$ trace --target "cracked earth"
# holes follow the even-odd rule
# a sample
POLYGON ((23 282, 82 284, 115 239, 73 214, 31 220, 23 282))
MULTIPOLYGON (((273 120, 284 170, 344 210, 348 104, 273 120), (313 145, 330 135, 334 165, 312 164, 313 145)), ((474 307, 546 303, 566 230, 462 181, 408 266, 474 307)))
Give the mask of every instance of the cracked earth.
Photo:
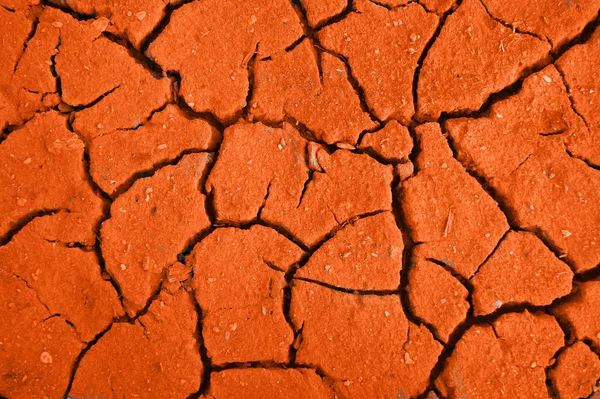
POLYGON ((1 40, 0 79, 0 399, 206 398, 389 398, 456 399, 479 398, 600 398, 600 0, 259 0, 96 0, 0 0, 1 40))

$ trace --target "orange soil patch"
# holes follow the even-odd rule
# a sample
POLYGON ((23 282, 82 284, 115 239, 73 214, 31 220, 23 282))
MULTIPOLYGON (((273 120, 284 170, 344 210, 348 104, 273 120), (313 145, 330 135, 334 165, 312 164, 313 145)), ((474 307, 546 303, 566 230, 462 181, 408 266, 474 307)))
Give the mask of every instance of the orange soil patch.
POLYGON ((205 0, 140 1, 0 0, 0 345, 0 399, 244 398, 389 399, 600 398, 600 0, 351 0, 205 0))

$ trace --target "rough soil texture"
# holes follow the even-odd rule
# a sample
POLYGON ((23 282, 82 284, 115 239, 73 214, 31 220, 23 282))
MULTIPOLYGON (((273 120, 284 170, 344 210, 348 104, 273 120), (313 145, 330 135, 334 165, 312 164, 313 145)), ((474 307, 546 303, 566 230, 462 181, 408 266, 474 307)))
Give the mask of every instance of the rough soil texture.
POLYGON ((600 372, 600 360, 590 347, 581 341, 578 341, 574 344, 564 349, 558 357, 556 358, 557 362, 555 366, 549 373, 550 380, 552 380, 557 392, 561 397, 574 399, 584 397, 591 392, 597 392, 598 388, 596 385, 597 376, 600 372))
POLYGON ((435 385, 444 396, 452 398, 487 398, 491 397, 532 398, 549 398, 549 393, 546 386, 545 369, 550 363, 553 356, 564 344, 563 332, 554 318, 545 314, 533 314, 526 311, 522 313, 511 313, 503 315, 490 324, 475 325, 468 329, 457 343, 455 349, 448 359, 435 385), (472 360, 482 355, 485 355, 485 364, 472 360))
POLYGON ((100 0, 0 0, 0 399, 246 398, 383 399, 600 399, 600 0, 254 0, 100 0))

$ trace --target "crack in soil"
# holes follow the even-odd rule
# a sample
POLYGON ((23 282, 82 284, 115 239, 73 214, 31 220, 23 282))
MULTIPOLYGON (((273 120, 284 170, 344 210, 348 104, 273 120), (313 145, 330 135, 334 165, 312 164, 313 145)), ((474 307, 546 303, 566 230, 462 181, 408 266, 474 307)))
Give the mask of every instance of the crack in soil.
MULTIPOLYGON (((397 175, 392 183, 393 213, 404 240, 403 265, 397 290, 353 290, 302 277, 295 277, 296 273, 321 246, 347 225, 357 220, 383 212, 377 211, 359 215, 339 225, 309 249, 284 228, 261 220, 260 215, 269 195, 269 185, 262 205, 256 219, 246 224, 221 223, 217 226, 212 192, 206 193, 203 186, 198 189, 206 195, 206 212, 213 225, 192 237, 176 258, 183 264, 193 247, 218 228, 231 227, 246 229, 258 224, 276 230, 305 251, 301 261, 291 266, 285 274, 283 313, 287 322, 294 332, 294 340, 289 350, 289 362, 284 364, 268 362, 229 363, 213 366, 207 352, 202 334, 203 312, 192 290, 190 294, 198 317, 195 335, 204 368, 199 389, 187 398, 196 398, 209 391, 211 373, 231 369, 260 368, 314 369, 320 377, 327 377, 321 369, 296 364, 297 347, 302 338, 302 326, 295 326, 290 315, 292 289, 295 280, 312 282, 336 291, 364 295, 398 295, 407 319, 417 325, 423 324, 433 333, 436 329, 416 316, 408 297, 408 275, 414 266, 412 261, 415 247, 420 243, 412 242, 409 228, 399 205, 400 189, 396 189, 400 180, 397 175)), ((257 53, 256 48, 248 62, 249 82, 245 108, 233 120, 224 124, 212 114, 195 112, 179 97, 180 75, 177 71, 165 71, 147 55, 148 46, 166 29, 173 12, 192 0, 182 0, 167 5, 160 21, 142 41, 138 49, 122 36, 107 32, 101 35, 126 49, 127 53, 155 77, 170 76, 172 83, 175 104, 190 118, 201 118, 220 131, 242 119, 247 119, 249 103, 254 89, 254 66, 257 53)), ((490 315, 474 316, 472 301, 473 284, 440 260, 428 259, 451 273, 467 289, 470 308, 466 318, 452 333, 431 373, 427 389, 417 397, 424 398, 431 389, 441 397, 433 384, 442 372, 458 341, 468 329, 475 325, 490 324, 506 313, 540 312, 556 317, 568 343, 574 341, 573 326, 552 313, 549 309, 570 299, 571 294, 556 300, 549 306, 536 306, 528 303, 504 306, 490 315)), ((83 162, 87 181, 94 192, 104 200, 103 215, 94 228, 97 238, 92 248, 96 256, 103 276, 107 276, 122 303, 123 299, 119 285, 106 270, 98 235, 101 224, 110 218, 110 206, 114 200, 131 188, 138 179, 152 176, 163 167, 176 164, 187 154, 213 151, 190 148, 183 150, 177 157, 157 162, 149 169, 136 173, 119 186, 112 197, 99 188, 90 174, 88 145, 86 143, 83 162)), ((379 126, 372 131, 380 129, 383 122, 376 117, 369 106, 362 88, 345 57, 322 47, 318 39, 318 31, 326 26, 341 21, 355 10, 351 0, 343 11, 323 21, 313 28, 308 23, 305 9, 299 1, 292 2, 304 29, 305 34, 285 50, 290 51, 307 38, 312 41, 318 55, 318 68, 322 82, 321 54, 325 52, 336 57, 344 63, 348 79, 359 99, 361 107, 379 126)), ((443 126, 447 119, 461 116, 478 117, 487 115, 492 105, 519 92, 525 78, 551 64, 573 46, 586 41, 600 24, 600 13, 581 33, 550 54, 549 59, 523 72, 516 82, 489 96, 483 105, 476 111, 447 114, 437 120, 443 126)), ((144 307, 132 317, 126 316, 118 318, 86 344, 74 362, 66 394, 70 391, 75 375, 84 356, 116 323, 134 323, 147 312, 162 290, 162 281, 144 307)), ((420 55, 413 79, 412 91, 415 111, 418 105, 417 88, 421 69, 430 49, 438 38, 446 20, 461 5, 460 0, 442 15, 435 32, 420 55)), ((513 231, 523 231, 515 222, 513 208, 475 171, 463 164, 465 169, 495 201, 506 217, 513 231)), ((20 218, 0 240, 0 246, 8 244, 15 235, 36 218, 71 211, 58 208, 33 211, 20 218)), ((556 246, 540 228, 533 228, 526 230, 533 233, 558 257, 574 268, 568 257, 564 258, 556 246)), ((42 0, 42 5, 60 10, 81 21, 93 19, 98 16, 81 14, 51 0, 42 0)), ((414 145, 409 158, 416 167, 421 146, 413 128, 421 122, 413 118, 409 129, 414 145)), ((116 86, 87 104, 69 106, 70 115, 93 106, 120 87, 116 86)), ((55 58, 60 49, 61 39, 60 34, 55 54, 51 56, 50 68, 56 81, 56 91, 62 99, 61 77, 56 72, 55 58)), ((576 282, 594 281, 600 277, 600 264, 597 267, 575 276, 576 282)), ((549 40, 534 33, 521 31, 513 26, 492 16, 484 2, 480 0, 490 18, 515 31, 547 41, 549 40)), ((310 130, 297 121, 286 118, 309 141, 318 142, 310 130)), ((15 72, 30 40, 36 33, 39 22, 36 18, 14 67, 15 72)), ((556 66, 568 91, 572 110, 584 121, 589 131, 589 124, 577 110, 562 70, 556 66)), ((5 127, 0 138, 0 145, 8 134, 26 124, 26 119, 21 125, 5 127)), ((382 164, 392 164, 383 161, 370 151, 354 149, 351 152, 367 154, 382 164)), ((508 230, 475 272, 493 255, 506 236, 508 230)), ((299 201, 299 206, 315 171, 311 170, 299 201)), ((551 397, 558 395, 548 376, 546 382, 551 397)), ((447 139, 454 156, 458 160, 457 152, 450 136, 447 139)), ((337 146, 321 143, 326 150, 333 152, 337 150, 337 146)), ((569 343, 554 354, 554 359, 573 343, 569 343)), ((82 137, 71 126, 72 117, 67 124, 68 130, 82 137)), ((265 122, 268 126, 281 127, 282 122, 265 122)), ((589 167, 600 170, 600 166, 584 161, 589 167)), ((149 114, 148 121, 155 113, 164 109, 165 105, 149 114)), ((600 349, 586 341, 598 355, 600 349)), ((555 363, 546 368, 546 373, 556 367, 555 363)), ((387 5, 371 0, 375 4, 390 9, 387 5)), ((127 130, 135 130, 144 124, 140 124, 127 130)), ((62 317, 59 313, 49 317, 62 317)), ((267 265, 281 271, 275 265, 267 265)), ((9 12, 15 11, 4 6, 9 12)))
POLYGON ((517 231, 526 231, 535 234, 553 254, 564 262, 568 264, 570 268, 574 271, 576 270, 573 261, 559 249, 559 247, 544 230, 537 226, 526 228, 521 227, 517 222, 515 216, 516 212, 509 203, 509 201, 503 198, 487 181, 484 177, 480 175, 478 171, 468 165, 463 164, 460 160, 457 150, 452 138, 445 129, 445 124, 440 122, 443 132, 452 151, 454 159, 461 164, 465 171, 478 182, 481 187, 496 203, 504 215, 511 229, 517 231))
POLYGON ((203 372, 200 385, 198 391, 189 395, 187 399, 198 398, 204 393, 208 391, 210 383, 210 375, 213 369, 213 366, 210 358, 209 358, 203 335, 202 336, 204 315, 201 307, 196 298, 194 289, 192 289, 189 294, 197 315, 197 324, 195 334, 198 345, 200 357, 203 365, 203 372))
POLYGON ((456 118, 478 118, 490 116, 490 112, 493 105, 515 95, 521 90, 524 80, 550 65, 556 65, 555 62, 567 51, 572 47, 578 44, 585 43, 591 36, 596 28, 600 26, 600 12, 597 18, 588 23, 585 29, 563 46, 552 51, 545 60, 522 71, 517 80, 513 83, 490 95, 480 108, 474 111, 458 111, 450 113, 443 112, 438 120, 422 120, 416 121, 417 123, 424 122, 438 122, 441 126, 445 120, 456 118))
POLYGON ((147 51, 149 47, 152 43, 164 30, 169 23, 173 12, 181 7, 186 4, 193 2, 195 0, 178 0, 178 1, 167 2, 165 9, 164 7, 163 15, 160 21, 154 28, 145 38, 141 40, 139 47, 140 52, 147 55, 147 51))
POLYGON ((140 310, 132 317, 126 314, 123 316, 116 318, 103 330, 96 335, 91 341, 87 342, 76 358, 71 369, 71 372, 68 385, 64 395, 65 398, 69 398, 68 394, 70 393, 75 377, 81 362, 85 356, 100 340, 104 335, 110 331, 115 324, 120 323, 125 323, 134 324, 142 316, 148 313, 150 307, 153 301, 157 299, 162 289, 162 281, 161 284, 148 300, 144 307, 140 310))
MULTIPOLYGON (((308 22, 306 11, 300 2, 293 1, 293 5, 295 10, 299 17, 304 30, 304 36, 310 39, 317 53, 317 58, 319 74, 323 83, 322 69, 320 63, 320 57, 323 52, 333 56, 342 61, 346 70, 346 77, 359 99, 362 111, 368 114, 371 120, 377 123, 381 127, 382 121, 377 118, 372 110, 369 106, 364 93, 364 90, 355 75, 353 74, 352 69, 348 61, 344 56, 324 47, 320 42, 317 34, 318 30, 331 23, 340 22, 334 17, 329 21, 316 29, 312 28, 308 22)), ((350 0, 346 9, 340 15, 345 16, 353 11, 352 1, 350 0)))
POLYGON ((35 219, 46 216, 50 216, 56 214, 60 212, 70 212, 70 210, 65 208, 55 208, 53 209, 45 209, 33 211, 23 216, 14 222, 12 226, 3 237, 0 237, 0 247, 8 244, 12 239, 16 235, 24 228, 35 219))
POLYGON ((103 31, 101 36, 125 48, 131 57, 154 77, 158 80, 165 75, 160 65, 148 56, 142 51, 136 48, 127 38, 107 31, 103 31))
POLYGON ((214 152, 199 148, 189 148, 182 151, 175 157, 162 160, 154 163, 152 167, 135 173, 116 188, 113 194, 110 198, 114 201, 129 190, 139 179, 147 178, 153 176, 161 169, 168 166, 172 166, 178 164, 185 155, 204 153, 209 154, 214 152))
POLYGON ((547 42, 551 44, 548 38, 537 34, 536 32, 525 31, 498 18, 493 15, 492 14, 485 3, 485 0, 479 0, 485 11, 490 18, 495 21, 499 23, 505 27, 512 30, 514 32, 521 34, 530 36, 542 41, 547 42))
MULTIPOLYGON (((556 319, 554 315, 548 311, 546 306, 535 306, 528 304, 521 304, 517 305, 504 307, 489 315, 479 316, 470 315, 467 319, 457 326, 451 335, 447 343, 444 347, 438 361, 432 371, 429 381, 428 389, 416 398, 419 399, 426 399, 428 390, 435 390, 435 382, 440 376, 446 365, 448 359, 453 353, 457 343, 462 337, 466 331, 475 326, 480 325, 491 325, 502 316, 511 313, 523 313, 527 311, 534 314, 539 313, 546 314, 556 319)), ((567 337, 567 333, 559 320, 559 325, 567 337)), ((470 312, 473 312, 471 307, 470 312)))
POLYGON ((20 62, 26 51, 28 47, 29 42, 33 39, 34 35, 36 34, 39 23, 39 18, 35 18, 32 24, 31 30, 30 31, 23 45, 23 46, 22 50, 17 59, 15 63, 13 71, 13 76, 17 70, 20 62))
MULTIPOLYGON (((412 89, 413 105, 416 114, 412 116, 411 128, 412 128, 424 121, 419 121, 416 117, 418 109, 418 84, 421 70, 430 50, 439 37, 448 17, 456 11, 462 2, 462 0, 458 0, 454 5, 439 18, 437 27, 432 36, 424 47, 418 60, 413 77, 412 89)), ((413 140, 416 144, 414 131, 411 131, 411 136, 413 136, 413 140)), ((417 164, 413 161, 415 165, 417 164)))
MULTIPOLYGON (((398 184, 400 179, 397 175, 392 182, 393 205, 392 210, 397 226, 402 233, 404 248, 402 259, 403 263, 401 271, 398 291, 402 308, 408 320, 412 322, 416 325, 424 325, 432 334, 437 341, 444 345, 444 343, 440 341, 434 326, 416 315, 409 297, 409 275, 415 266, 414 259, 414 249, 417 244, 412 239, 412 230, 406 221, 406 218, 403 212, 401 204, 402 189, 398 184)), ((418 146, 416 140, 412 151, 415 152, 418 146)))
POLYGON ((46 7, 53 8, 61 11, 64 13, 68 14, 75 19, 79 21, 86 21, 98 18, 97 14, 86 14, 77 12, 73 10, 66 5, 59 2, 55 0, 41 0, 40 4, 46 7))
MULTIPOLYGON (((81 104, 73 105, 64 103, 75 113, 94 106, 104 99, 106 97, 114 92, 121 87, 117 84, 116 86, 108 90, 93 100, 85 104, 81 104)), ((57 80, 57 86, 60 81, 60 77, 56 73, 55 77, 57 80)))
POLYGON ((585 117, 578 111, 571 93, 573 91, 566 79, 564 72, 558 63, 554 62, 553 64, 560 76, 562 80, 564 86, 566 87, 568 96, 572 111, 582 120, 586 127, 589 133, 591 129, 589 124, 585 117))

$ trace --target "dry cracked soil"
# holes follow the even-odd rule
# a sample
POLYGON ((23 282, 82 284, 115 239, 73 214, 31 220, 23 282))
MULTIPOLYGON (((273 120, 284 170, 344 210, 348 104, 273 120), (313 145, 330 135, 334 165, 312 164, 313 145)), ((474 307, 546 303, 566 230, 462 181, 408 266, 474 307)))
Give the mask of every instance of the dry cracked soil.
POLYGON ((0 0, 0 399, 261 398, 575 399, 600 397, 600 0, 0 0))

